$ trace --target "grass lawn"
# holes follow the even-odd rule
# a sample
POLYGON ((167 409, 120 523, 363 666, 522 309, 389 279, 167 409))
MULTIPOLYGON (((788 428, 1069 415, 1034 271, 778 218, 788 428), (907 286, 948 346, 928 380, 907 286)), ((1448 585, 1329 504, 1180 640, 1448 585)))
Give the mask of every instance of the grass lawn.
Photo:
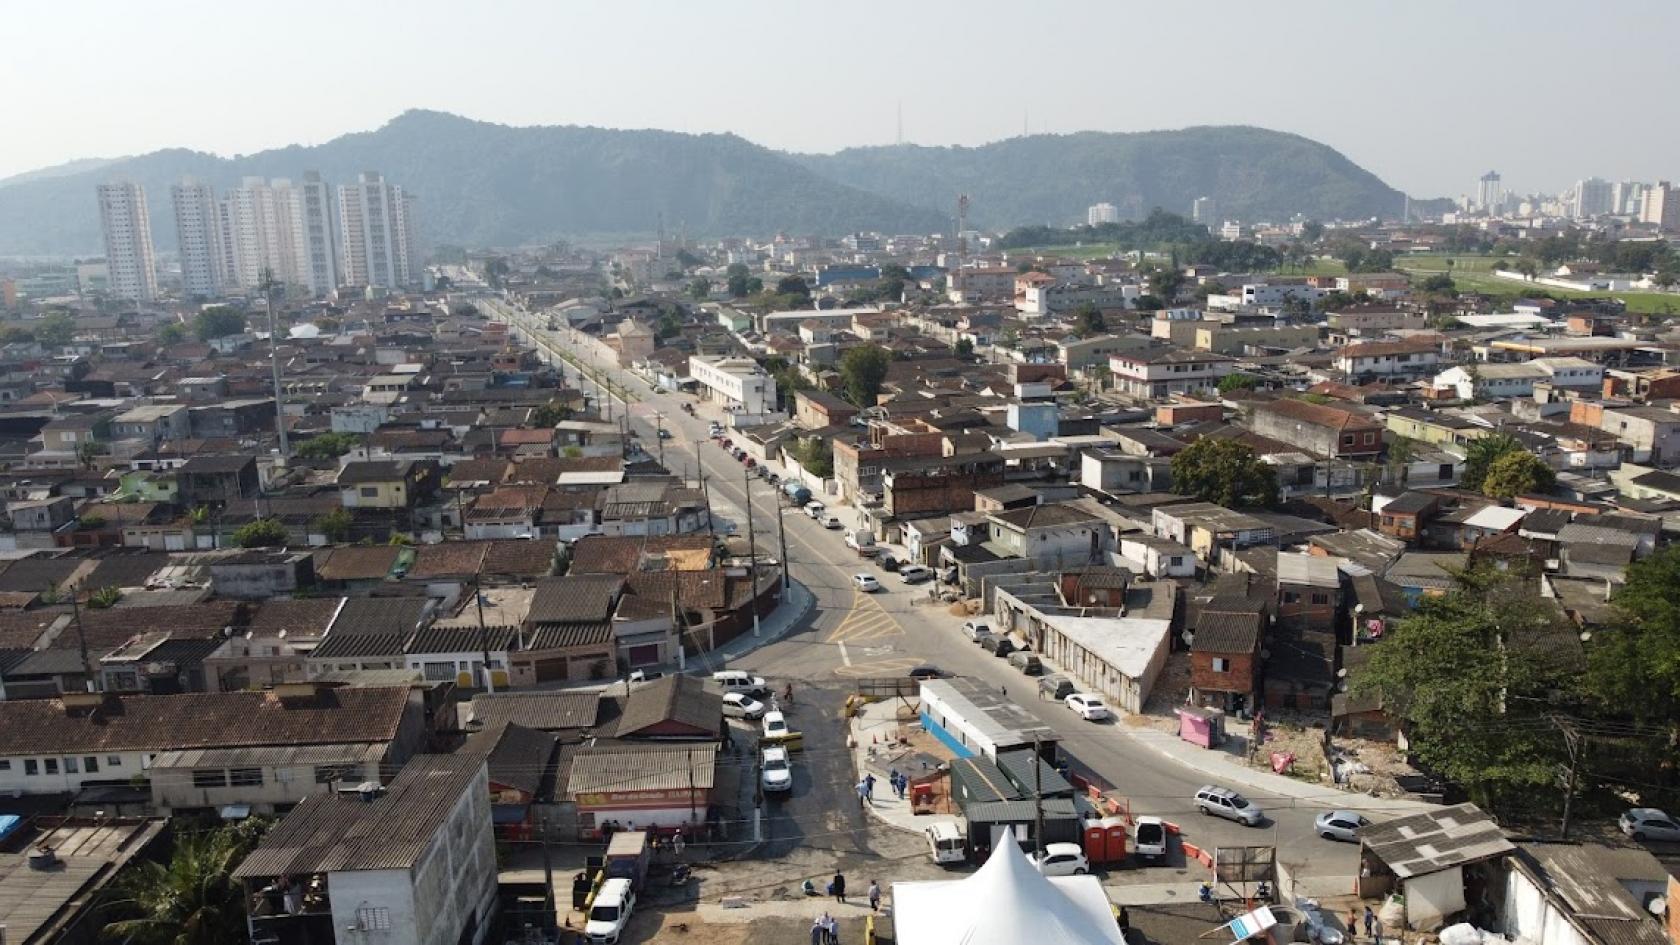
POLYGON ((1395 258, 1394 265, 1397 270, 1433 273, 1449 271, 1446 262, 1450 258, 1454 263, 1450 270, 1455 274, 1463 272, 1490 272, 1500 260, 1498 257, 1468 254, 1421 254, 1419 255, 1400 255, 1395 258))
POLYGON ((1448 272, 1444 261, 1450 257, 1454 262, 1450 275, 1459 290, 1498 296, 1518 297, 1544 294, 1562 298, 1612 297, 1622 301, 1631 314, 1680 314, 1680 294, 1641 292, 1587 292, 1540 285, 1530 285, 1496 276, 1492 271, 1501 261, 1510 266, 1514 261, 1484 256, 1442 255, 1398 256, 1395 269, 1411 274, 1426 275, 1448 272))
POLYGON ((1089 244, 1037 247, 1029 247, 1004 250, 1011 257, 1035 257, 1039 256, 1062 257, 1087 260, 1113 257, 1121 251, 1119 245, 1112 243, 1087 243, 1089 244))

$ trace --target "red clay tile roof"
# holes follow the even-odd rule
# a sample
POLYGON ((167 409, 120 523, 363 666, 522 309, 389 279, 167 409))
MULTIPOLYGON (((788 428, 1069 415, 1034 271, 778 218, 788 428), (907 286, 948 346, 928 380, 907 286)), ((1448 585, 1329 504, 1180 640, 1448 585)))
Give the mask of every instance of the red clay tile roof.
POLYGON ((325 549, 314 554, 316 576, 324 580, 333 581, 358 580, 379 580, 389 575, 403 549, 392 546, 346 547, 325 549))
POLYGON ((1282 398, 1259 404, 1254 408, 1258 412, 1267 412, 1301 422, 1339 431, 1347 429, 1381 429, 1381 425, 1367 415, 1332 406, 1315 404, 1294 398, 1282 398))

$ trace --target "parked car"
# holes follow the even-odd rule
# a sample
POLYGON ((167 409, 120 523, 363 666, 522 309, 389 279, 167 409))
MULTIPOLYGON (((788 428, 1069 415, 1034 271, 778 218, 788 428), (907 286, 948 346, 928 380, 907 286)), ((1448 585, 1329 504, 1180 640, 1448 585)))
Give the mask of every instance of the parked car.
POLYGON ((605 880, 597 891, 588 914, 585 932, 588 941, 594 945, 612 945, 618 941, 634 910, 636 898, 630 879, 619 877, 605 880))
POLYGON ((1664 841, 1680 841, 1680 824, 1662 810, 1653 808, 1633 808, 1623 813, 1618 820, 1618 825, 1624 834, 1637 841, 1653 840, 1664 841))
POLYGON ((1205 815, 1224 817, 1247 826, 1257 826, 1262 822, 1264 815, 1260 808, 1236 792, 1229 789, 1212 785, 1204 785, 1195 793, 1194 804, 1205 815))
POLYGON ((1064 697, 1064 704, 1087 721, 1097 721, 1106 719, 1110 717, 1110 711, 1099 695, 1092 693, 1074 693, 1064 697))
POLYGON ((967 859, 966 837, 960 824, 949 821, 938 821, 924 829, 924 833, 928 840, 930 856, 936 864, 959 863, 963 862, 967 859))
POLYGON ((1133 854, 1146 861, 1154 861, 1163 859, 1167 853, 1168 834, 1163 819, 1155 816, 1138 816, 1135 823, 1133 842, 1133 854))
POLYGON ((1041 677, 1038 683, 1038 689, 1041 695, 1062 702, 1077 691, 1072 682, 1062 676, 1056 675, 1041 677))
POLYGON ((763 748, 761 754, 761 785, 766 793, 785 793, 792 789, 792 772, 787 749, 781 745, 771 745, 763 748))
POLYGON ((720 441, 720 447, 727 451, 733 449, 733 443, 731 438, 725 437, 720 441))
POLYGON ((889 553, 882 553, 876 560, 878 565, 885 571, 890 572, 897 572, 901 566, 901 562, 895 557, 889 553))
POLYGON ((1042 675, 1043 670, 1042 663, 1036 655, 1022 650, 1011 653, 1008 658, 1010 665, 1019 670, 1024 674, 1030 676, 1042 675))
POLYGON ((1355 843, 1359 842, 1357 834, 1360 829, 1369 825, 1370 821, 1355 812, 1340 810, 1333 810, 1319 814, 1315 819, 1315 830, 1323 839, 1355 843))
POLYGON ((932 571, 924 566, 911 564, 900 567, 898 574, 905 584, 916 584, 928 581, 934 577, 932 571))
POLYGON ((631 672, 627 677, 629 682, 634 683, 641 683, 656 680, 664 676, 663 671, 651 670, 642 670, 638 669, 631 672))
POLYGON ((763 739, 770 740, 785 738, 790 732, 784 714, 779 711, 771 711, 764 715, 762 723, 763 739))
POLYGON ((874 576, 868 574, 860 573, 853 575, 853 582, 855 587, 860 591, 867 593, 873 593, 880 590, 881 586, 879 582, 874 576))
POLYGON ((1044 853, 1033 855, 1032 860, 1042 874, 1046 876, 1060 876, 1083 875, 1089 872, 1089 863, 1081 847, 1074 843, 1051 843, 1045 845, 1044 853))
POLYGON ((659 439, 664 440, 672 439, 673 435, 671 431, 660 427, 657 431, 657 435, 659 439))
POLYGON ((962 630, 965 636, 972 641, 978 642, 982 636, 992 633, 992 628, 984 621, 970 620, 963 623, 962 630))
POLYGON ((843 527, 840 519, 836 515, 829 514, 821 517, 819 520, 821 524, 825 529, 834 530, 838 530, 843 527))
POLYGON ((724 694, 723 701, 723 714, 728 717, 756 720, 762 717, 766 710, 764 704, 743 693, 733 692, 724 694))
POLYGON ((754 695, 768 692, 768 686, 764 678, 735 670, 720 670, 712 674, 712 681, 726 692, 736 692, 754 695))
POLYGON ((936 666, 927 664, 923 664, 910 669, 907 674, 909 678, 919 680, 948 678, 950 674, 936 666))
POLYGON ((985 636, 980 642, 981 647, 995 656, 1001 658, 1005 658, 1016 649, 1012 641, 1007 637, 993 634, 985 636))

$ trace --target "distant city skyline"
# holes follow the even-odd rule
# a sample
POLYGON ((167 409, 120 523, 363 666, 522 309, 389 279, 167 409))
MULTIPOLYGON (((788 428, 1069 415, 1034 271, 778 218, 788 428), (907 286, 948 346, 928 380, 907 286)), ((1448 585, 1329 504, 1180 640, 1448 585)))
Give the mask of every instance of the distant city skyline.
MULTIPOLYGON (((0 61, 0 84, 7 88, 7 147, 0 150, 0 178, 84 158, 111 158, 178 146, 228 155, 320 141, 377 127, 409 108, 432 108, 510 125, 567 124, 733 133, 778 150, 819 151, 896 141, 916 143, 974 145, 1031 132, 1138 131, 1206 124, 1254 124, 1321 140, 1414 197, 1458 197, 1489 167, 1500 167, 1507 192, 1561 192, 1581 178, 1652 180, 1680 177, 1680 129, 1658 118, 1656 97, 1680 84, 1680 64, 1672 56, 1632 55, 1617 58, 1616 96, 1567 69, 1525 71, 1516 85, 1501 80, 1494 62, 1554 49, 1557 26, 1582 12, 1561 0, 1489 0, 1472 5, 1436 0, 1390 5, 1298 0, 1268 6, 1219 1, 1191 6, 1050 2, 1032 11, 1054 53, 996 26, 1023 17, 1022 8, 992 0, 889 5, 864 0, 839 17, 829 7, 746 0, 693 4, 561 5, 515 0, 471 11, 436 0, 418 0, 402 9, 298 0, 279 18, 262 6, 234 4, 209 17, 181 0, 129 5, 108 0, 87 5, 25 5, 7 12, 11 31, 36 38, 0 61), (332 51, 329 36, 381 35, 345 69, 249 69, 251 36, 276 49, 332 51), (1591 117, 1583 130, 1534 146, 1545 113, 1591 117), (828 67, 811 60, 814 47, 844 53, 828 67), (984 98, 985 108, 960 103, 964 94, 984 98)), ((1593 11, 1658 37, 1680 29, 1680 4, 1627 0, 1593 11)))

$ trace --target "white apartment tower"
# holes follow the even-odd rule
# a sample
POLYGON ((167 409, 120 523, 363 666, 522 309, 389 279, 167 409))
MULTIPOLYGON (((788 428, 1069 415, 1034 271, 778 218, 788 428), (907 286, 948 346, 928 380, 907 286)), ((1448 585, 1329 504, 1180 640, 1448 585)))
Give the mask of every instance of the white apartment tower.
MULTIPOLYGON (((1641 199, 1640 222, 1655 224, 1661 232, 1671 232, 1680 231, 1680 188, 1675 188, 1669 181, 1660 181, 1654 185, 1646 187, 1642 192, 1641 199)), ((114 270, 111 278, 115 281, 114 270)))
POLYGON ((338 257, 334 234, 335 224, 331 199, 331 190, 317 171, 305 172, 301 185, 296 192, 302 240, 298 255, 298 282, 307 288, 310 294, 318 297, 332 294, 338 286, 338 257))
POLYGON ((158 294, 153 246, 149 226, 149 215, 145 191, 139 184, 126 181, 114 181, 99 185, 97 189, 108 270, 108 284, 111 292, 118 297, 141 301, 154 300, 158 294))
POLYGON ((183 286, 185 294, 212 298, 221 294, 227 282, 225 271, 225 256, 222 244, 222 225, 219 205, 212 186, 187 176, 171 187, 171 200, 174 212, 183 277, 183 286))
POLYGON ((392 289, 409 286, 418 270, 414 227, 415 199, 395 186, 388 184, 378 172, 363 172, 355 184, 338 186, 338 210, 340 221, 341 282, 345 285, 392 289))
POLYGON ((1191 212, 1192 222, 1209 225, 1216 222, 1217 212, 1216 202, 1210 196, 1200 196, 1193 201, 1191 212))
POLYGON ((1118 223, 1120 219, 1118 209, 1112 203, 1102 202, 1088 207, 1087 218, 1087 224, 1093 226, 1110 223, 1118 223))
POLYGON ((1577 182, 1570 197, 1572 215, 1579 219, 1589 219, 1616 212, 1613 208, 1613 185, 1608 181, 1594 177, 1581 180, 1577 182))
POLYGON ((231 272, 234 283, 243 288, 252 290, 260 285, 266 272, 283 283, 308 285, 301 271, 300 260, 304 254, 303 220, 298 192, 293 189, 289 180, 277 179, 271 182, 255 177, 248 177, 227 195, 224 208, 224 232, 230 239, 231 272))

